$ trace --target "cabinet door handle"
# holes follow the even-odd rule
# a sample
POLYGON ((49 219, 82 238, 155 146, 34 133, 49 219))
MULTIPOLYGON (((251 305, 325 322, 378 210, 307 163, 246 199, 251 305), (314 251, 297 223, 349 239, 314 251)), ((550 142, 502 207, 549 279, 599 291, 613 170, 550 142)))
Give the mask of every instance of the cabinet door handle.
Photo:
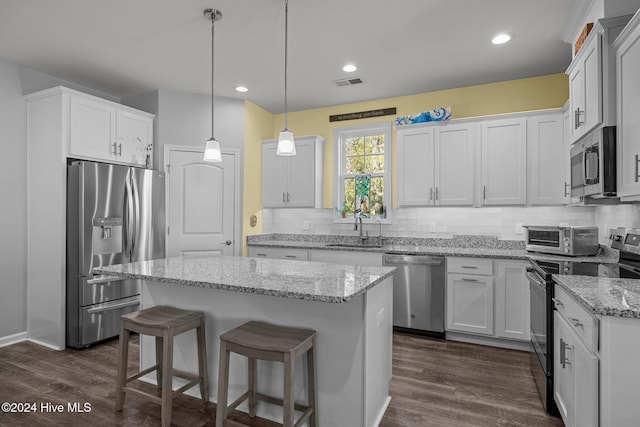
POLYGON ((479 267, 475 266, 470 266, 462 265, 461 268, 468 269, 476 269, 479 267))
POLYGON ((118 155, 121 156, 122 156, 122 144, 121 142, 118 146, 118 155))
POLYGON ((637 153, 635 156, 635 182, 639 182, 638 181, 640 177, 638 172, 639 170, 639 165, 640 161, 639 156, 637 153))
POLYGON ((582 327, 584 326, 583 323, 581 323, 579 319, 571 317, 568 318, 575 328, 576 327, 582 327))
POLYGON ((288 204, 290 201, 290 196, 289 192, 286 192, 286 200, 288 204))
POLYGON ((115 142, 111 145, 113 146, 113 151, 112 153, 115 157, 117 154, 117 143, 115 142))
POLYGON ((570 189, 570 183, 569 185, 566 181, 564 184, 564 196, 567 197, 571 194, 568 191, 569 187, 570 189))
POLYGON ((486 200, 486 186, 483 186, 483 200, 486 200))
POLYGON ((463 278, 460 280, 467 282, 478 282, 478 279, 463 278))
POLYGON ((554 304, 556 307, 560 306, 564 306, 564 303, 560 300, 556 298, 552 298, 552 300, 554 304))
POLYGON ((429 192, 429 200, 432 201, 433 199, 433 187, 430 187, 429 192))
POLYGON ((259 257, 265 257, 268 255, 265 253, 256 253, 255 255, 259 257))
POLYGON ((285 203, 286 201, 286 199, 285 192, 281 193, 283 194, 282 202, 285 203))
POLYGON ((576 128, 581 126, 584 124, 584 120, 581 121, 580 119, 581 115, 583 115, 585 111, 581 111, 579 107, 576 110, 576 128))
POLYGON ((571 361, 570 360, 567 356, 566 354, 566 350, 570 350, 571 346, 566 343, 561 337, 560 339, 560 352, 559 359, 563 369, 566 368, 566 365, 571 365, 571 361))
POLYGON ((295 255, 285 255, 286 258, 292 259, 296 259, 298 257, 295 255))
POLYGON ((438 195, 438 187, 435 187, 435 200, 437 201, 439 196, 438 195))

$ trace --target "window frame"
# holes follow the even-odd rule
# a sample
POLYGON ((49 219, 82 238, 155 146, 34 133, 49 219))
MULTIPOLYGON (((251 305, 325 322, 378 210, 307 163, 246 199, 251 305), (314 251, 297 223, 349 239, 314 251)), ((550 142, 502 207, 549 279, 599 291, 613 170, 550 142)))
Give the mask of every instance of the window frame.
MULTIPOLYGON (((390 210, 392 201, 392 162, 392 122, 380 122, 374 123, 350 126, 334 127, 334 169, 333 173, 334 187, 334 207, 336 208, 341 205, 344 198, 344 169, 346 161, 346 151, 344 142, 346 138, 358 136, 384 135, 385 140, 384 145, 384 156, 385 170, 382 175, 384 182, 384 194, 383 198, 386 214, 386 218, 381 218, 377 215, 372 218, 362 218, 363 222, 367 223, 374 222, 391 223, 391 214, 390 210)), ((353 223, 354 219, 353 214, 342 219, 336 211, 333 223, 353 223)))

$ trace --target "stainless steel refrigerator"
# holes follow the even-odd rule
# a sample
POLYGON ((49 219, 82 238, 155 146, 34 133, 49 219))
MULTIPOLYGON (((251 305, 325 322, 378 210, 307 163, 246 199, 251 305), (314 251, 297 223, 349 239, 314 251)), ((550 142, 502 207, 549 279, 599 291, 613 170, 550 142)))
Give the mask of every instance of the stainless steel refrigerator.
POLYGON ((68 166, 67 183, 66 344, 71 347, 82 348, 119 334, 120 315, 138 310, 140 301, 140 281, 135 279, 123 279, 106 275, 92 275, 93 267, 161 258, 165 257, 165 195, 165 177, 164 172, 125 166, 74 160, 68 166))

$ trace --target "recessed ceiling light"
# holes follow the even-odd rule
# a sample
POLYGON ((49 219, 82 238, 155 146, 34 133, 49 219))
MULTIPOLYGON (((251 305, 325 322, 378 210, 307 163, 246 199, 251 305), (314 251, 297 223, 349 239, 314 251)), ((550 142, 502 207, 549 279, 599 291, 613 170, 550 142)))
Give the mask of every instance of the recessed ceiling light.
POLYGON ((240 92, 244 92, 243 93, 248 91, 248 88, 244 86, 237 86, 236 89, 236 91, 240 92))
POLYGON ((353 64, 347 64, 341 69, 346 72, 353 72, 357 70, 357 67, 353 64))
POLYGON ((492 43, 495 44, 503 44, 508 42, 512 39, 512 35, 508 33, 502 33, 497 35, 492 39, 492 43))

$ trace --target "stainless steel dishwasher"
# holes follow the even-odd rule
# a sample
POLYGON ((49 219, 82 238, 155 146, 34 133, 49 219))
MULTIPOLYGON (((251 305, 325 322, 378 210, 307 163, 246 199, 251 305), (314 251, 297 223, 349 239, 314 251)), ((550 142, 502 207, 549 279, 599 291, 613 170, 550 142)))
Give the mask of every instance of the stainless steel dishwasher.
POLYGON ((444 337, 445 287, 445 257, 438 257, 414 255, 407 255, 385 254, 383 258, 384 265, 398 268, 393 278, 394 282, 393 323, 394 327, 401 329, 409 329, 427 333, 436 336, 444 337))

